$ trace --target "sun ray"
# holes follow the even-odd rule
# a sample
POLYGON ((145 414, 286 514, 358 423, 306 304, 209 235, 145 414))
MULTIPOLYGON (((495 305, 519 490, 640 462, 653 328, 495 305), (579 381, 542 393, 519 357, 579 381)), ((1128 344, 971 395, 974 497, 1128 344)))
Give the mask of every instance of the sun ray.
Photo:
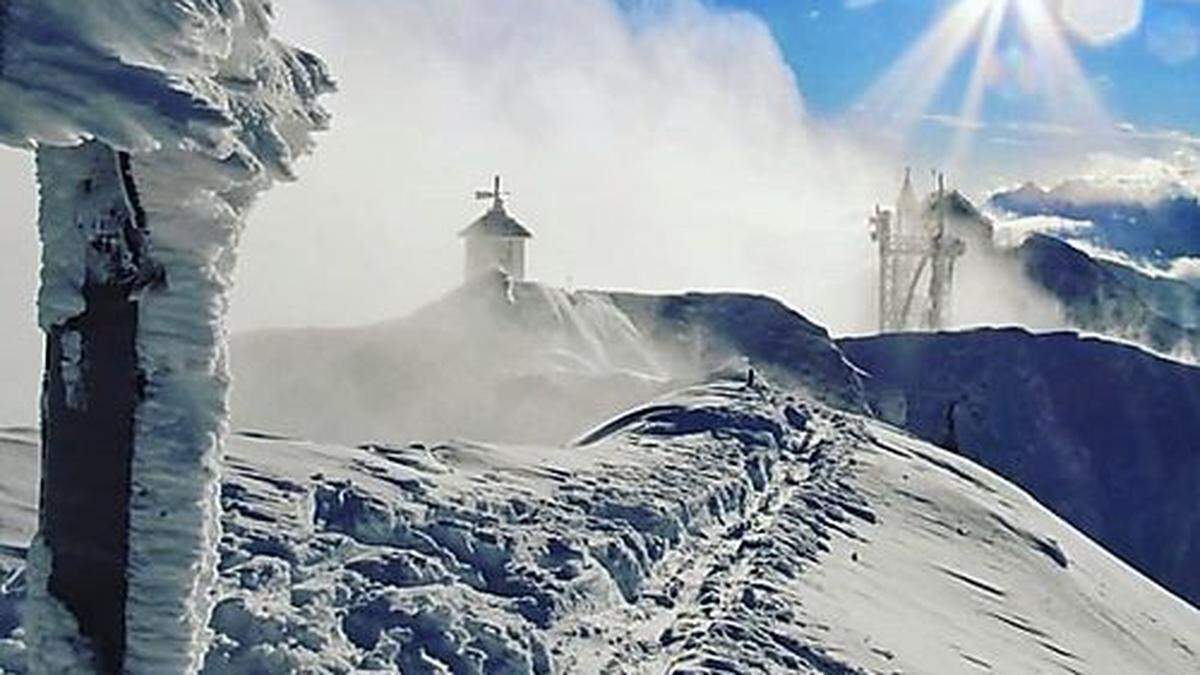
POLYGON ((1038 69, 1051 120, 1082 132, 1109 132, 1113 127, 1112 121, 1070 48, 1059 21, 1050 11, 1043 0, 1015 0, 1022 30, 1036 62, 1042 65, 1038 69))
POLYGON ((996 50, 1004 20, 1010 5, 1010 0, 996 0, 992 3, 984 26, 963 104, 960 110, 960 117, 962 124, 956 132, 951 153, 950 168, 952 172, 957 172, 968 152, 975 132, 980 126, 982 109, 988 74, 995 65, 996 50))
POLYGON ((991 74, 1001 65, 999 44, 1009 21, 1016 20, 1015 38, 1020 40, 1032 66, 1029 94, 1038 96, 1044 110, 1036 119, 1009 122, 1004 125, 1009 132, 1057 136, 1062 144, 1103 142, 1118 150, 1124 141, 1071 47, 1071 34, 1061 15, 1061 0, 958 0, 950 4, 909 50, 860 98, 849 121, 868 136, 902 147, 912 140, 918 124, 931 117, 929 108, 974 41, 978 40, 964 95, 956 117, 935 116, 954 128, 943 157, 954 171, 962 168, 974 144, 975 137, 984 127, 984 108, 991 74))
POLYGON ((995 0, 962 0, 949 8, 909 51, 864 95, 856 109, 866 115, 870 124, 875 124, 882 115, 892 130, 901 138, 907 138, 915 128, 931 102, 948 77, 952 68, 964 53, 995 0))

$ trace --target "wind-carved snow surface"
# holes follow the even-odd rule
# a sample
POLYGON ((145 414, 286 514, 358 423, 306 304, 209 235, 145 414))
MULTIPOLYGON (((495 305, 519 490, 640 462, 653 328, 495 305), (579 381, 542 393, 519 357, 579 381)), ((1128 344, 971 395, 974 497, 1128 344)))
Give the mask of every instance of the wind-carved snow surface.
MULTIPOLYGON (((364 479, 322 466, 320 484, 306 488, 300 475, 266 489, 250 486, 280 475, 239 454, 249 490, 228 490, 227 504, 248 504, 230 530, 266 555, 233 564, 225 577, 234 594, 222 602, 213 622, 229 641, 227 660, 208 663, 233 668, 240 658, 282 657, 277 644, 332 634, 319 653, 342 652, 353 666, 415 672, 598 672, 605 668, 634 672, 961 672, 988 662, 993 669, 1030 672, 1069 667, 1082 672, 1188 672, 1198 664, 1190 641, 1200 617, 1084 540, 1017 490, 962 460, 867 421, 736 381, 719 381, 649 404, 603 426, 576 447, 564 450, 475 446, 372 448, 354 461, 364 479), (298 506, 280 511, 303 517, 306 494, 311 494, 316 546, 281 541, 267 532, 276 498, 298 506), (332 620, 322 632, 310 630, 314 615, 332 620)), ((262 453, 283 452, 293 444, 264 440, 262 453)), ((282 653, 311 658, 304 647, 282 653)), ((268 670, 259 660, 244 671, 268 670)))
POLYGON ((223 468, 220 582, 204 673, 352 672, 461 673, 725 672, 736 673, 1010 672, 1183 673, 1200 669, 1200 613, 1118 561, 1007 482, 963 459, 877 422, 742 377, 713 380, 642 405, 600 426, 571 447, 503 446, 463 443, 337 447, 256 434, 235 436, 223 468))
MULTIPOLYGON (((82 313, 87 282, 125 284, 138 298, 137 350, 145 395, 136 413, 131 492, 125 671, 133 673, 189 672, 199 667, 215 563, 218 460, 226 432, 228 379, 223 322, 238 236, 255 195, 276 180, 293 178, 293 159, 311 149, 310 133, 328 125, 317 98, 334 87, 320 59, 270 38, 271 3, 266 0, 107 0, 101 4, 58 0, 0 0, 0 142, 39 149, 39 177, 42 195, 43 282, 39 299, 40 321, 47 331, 82 313), (80 214, 104 213, 94 200, 109 200, 111 218, 81 220, 80 214)), ((30 591, 29 642, 48 648, 31 650, 33 671, 60 672, 88 667, 84 654, 70 654, 76 631, 47 592, 30 591)), ((31 580, 44 584, 46 556, 31 556, 31 580)), ((76 354, 69 331, 63 337, 65 354, 76 354)))
POLYGON ((564 672, 965 672, 973 667, 1016 672, 1191 672, 1196 670, 1200 614, 1114 559, 1009 484, 964 460, 881 425, 772 388, 721 378, 633 409, 568 448, 508 447, 466 444, 363 447, 358 452, 266 438, 238 440, 222 492, 228 515, 222 550, 222 597, 212 619, 218 636, 206 664, 209 672, 283 672, 308 669, 374 669, 407 673, 564 672))

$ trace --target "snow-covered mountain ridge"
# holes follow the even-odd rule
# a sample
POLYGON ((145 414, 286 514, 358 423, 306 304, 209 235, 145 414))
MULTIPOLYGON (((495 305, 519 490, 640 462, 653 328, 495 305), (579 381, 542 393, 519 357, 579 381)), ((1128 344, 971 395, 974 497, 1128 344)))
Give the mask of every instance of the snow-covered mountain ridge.
POLYGON ((825 401, 853 409, 865 410, 860 382, 825 330, 779 302, 766 297, 733 293, 662 295, 593 291, 569 292, 536 283, 510 283, 500 276, 479 278, 407 317, 367 327, 336 330, 277 330, 234 336, 231 346, 234 387, 232 405, 236 425, 264 428, 309 438, 354 443, 397 437, 465 437, 497 441, 561 444, 586 431, 596 420, 698 379, 730 362, 749 358, 757 368, 788 387, 800 388, 825 401))
MULTIPOLYGON (((1197 362, 1200 351, 1200 287, 1162 272, 1153 272, 1154 261, 1146 261, 1142 252, 1132 251, 1109 260, 1103 249, 1112 243, 1090 243, 1108 227, 1120 228, 1122 235, 1151 244, 1159 225, 1104 210, 1109 207, 1085 201, 1079 208, 1097 208, 1114 221, 1097 229, 1094 223, 1069 219, 1071 202, 1059 193, 1083 200, 1087 194, 1069 186, 1049 192, 1028 184, 1016 190, 994 194, 989 202, 991 216, 984 215, 959 193, 953 193, 948 216, 950 228, 968 244, 966 254, 957 268, 952 316, 963 326, 1018 325, 1047 329, 1069 328, 1140 344, 1159 353, 1188 362, 1197 362)), ((1192 236, 1200 232, 1200 206, 1192 196, 1190 207, 1181 207, 1183 213, 1171 225, 1192 236)), ((1139 195, 1125 195, 1129 209, 1146 209, 1139 195)), ((1104 194, 1108 188, 1096 187, 1094 193, 1104 194)))
POLYGON ((870 375, 864 378, 873 407, 889 420, 986 466, 1027 489, 1055 512, 1170 589, 1200 606, 1200 573, 1195 562, 1200 553, 1200 524, 1195 509, 1200 483, 1200 368, 1174 363, 1137 348, 1064 333, 1036 335, 1014 329, 985 329, 960 333, 893 335, 839 341, 841 348, 870 375))
MULTIPOLYGON (((245 336, 233 343, 235 419, 242 425, 354 444, 395 438, 471 438, 556 446, 577 437, 603 419, 704 377, 708 369, 748 361, 774 381, 824 394, 824 400, 844 409, 889 413, 879 386, 895 390, 890 376, 915 363, 903 352, 876 357, 854 340, 835 344, 824 331, 785 306, 768 298, 737 294, 637 295, 636 293, 565 292, 535 284, 518 284, 510 288, 499 280, 479 281, 405 319, 362 329, 331 332, 285 331, 245 336)), ((1141 351, 1068 335, 1052 339, 1011 331, 1003 342, 972 332, 956 340, 930 340, 923 373, 941 380, 912 395, 912 416, 890 419, 935 443, 943 443, 948 392, 969 392, 970 407, 985 411, 1021 408, 1027 415, 998 420, 981 437, 965 436, 962 452, 1013 480, 1107 547, 1161 583, 1196 603, 1200 579, 1189 562, 1200 538, 1188 513, 1200 493, 1200 479, 1185 469, 1196 464, 1189 438, 1200 438, 1197 370, 1155 358, 1141 351), (1096 486, 1120 481, 1121 472, 1104 459, 1138 457, 1143 469, 1155 469, 1135 482, 1114 485, 1110 491, 1096 486), (1170 402, 1168 419, 1129 416, 1142 408, 1150 391, 1170 402), (985 389, 979 386, 980 369, 995 368, 1003 375, 1024 375, 1022 383, 985 389), (1117 411, 1110 415, 1054 415, 1053 410, 1092 410, 1087 406, 1098 400, 1117 411), (1077 371, 1041 376, 1078 353, 1089 354, 1077 371), (952 368, 960 349, 975 361, 952 368), (1073 472, 1061 472, 1081 457, 1091 458, 1073 472), (1078 383, 1085 373, 1089 396, 1080 396, 1078 383), (1014 457, 1037 457, 1014 468, 1014 457), (1172 428, 1184 435, 1164 437, 1172 428)), ((1064 284, 1073 289, 1077 264, 1072 254, 1065 265, 1055 256, 1044 267, 1065 274, 1064 284)), ((1053 253, 1060 247, 1080 257, 1086 271, 1097 265, 1065 244, 1047 239, 1042 248, 1053 253)), ((1137 319, 1137 306, 1128 301, 1118 318, 1137 319)), ((1083 277, 1084 293, 1109 288, 1083 277)))
MULTIPOLYGON (((1200 613, 1125 566, 1008 483, 969 462, 879 423, 740 379, 718 379, 656 400, 606 423, 572 447, 497 446, 463 443, 346 448, 256 435, 235 436, 223 466, 221 582, 207 667, 210 672, 581 672, 1000 672, 1185 673, 1200 669, 1200 613)), ((3 435, 6 455, 36 465, 36 448, 28 431, 3 435)), ((6 667, 18 662, 19 639, 0 648, 6 667)), ((5 511, 5 529, 20 529, 21 515, 5 511)), ((0 617, 11 613, 11 592, 0 617)))
POLYGON ((1012 252, 1023 274, 1060 303, 1065 322, 1075 328, 1141 344, 1159 353, 1192 363, 1200 361, 1200 288, 1171 278, 1149 276, 1129 266, 1094 258, 1065 241, 1043 234, 1033 234, 1012 252))

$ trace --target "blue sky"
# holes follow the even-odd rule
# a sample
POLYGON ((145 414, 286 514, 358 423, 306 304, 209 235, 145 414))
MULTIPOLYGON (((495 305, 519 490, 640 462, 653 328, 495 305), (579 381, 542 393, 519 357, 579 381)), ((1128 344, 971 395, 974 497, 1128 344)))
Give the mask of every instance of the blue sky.
MULTIPOLYGON (((855 8, 848 7, 846 0, 709 0, 713 5, 751 11, 767 22, 796 74, 810 111, 820 117, 835 117, 847 111, 867 88, 920 37, 951 2, 940 0, 882 0, 855 8)), ((1146 129, 1179 129, 1196 135, 1200 130, 1200 59, 1193 54, 1200 23, 1200 3, 1195 0, 1146 0, 1141 25, 1123 38, 1099 47, 1073 39, 1071 43, 1077 57, 1115 122, 1129 122, 1146 129)), ((985 100, 984 122, 1024 121, 1033 116, 1034 103, 1010 92, 991 91, 985 100)), ((962 98, 973 52, 969 52, 952 74, 949 82, 929 112, 954 115, 962 98)), ((1015 49, 1020 42, 1015 30, 1005 30, 998 45, 1001 51, 1015 49)))

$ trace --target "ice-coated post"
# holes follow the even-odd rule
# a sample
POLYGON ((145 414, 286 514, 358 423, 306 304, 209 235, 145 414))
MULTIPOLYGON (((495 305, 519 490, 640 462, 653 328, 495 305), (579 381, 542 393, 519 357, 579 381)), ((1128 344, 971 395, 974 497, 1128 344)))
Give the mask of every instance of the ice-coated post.
POLYGON ((47 340, 42 402, 42 484, 38 533, 29 550, 26 628, 31 673, 187 673, 200 669, 216 565, 218 465, 228 423, 228 377, 224 323, 238 237, 256 195, 276 181, 293 178, 292 161, 311 147, 310 132, 326 127, 328 118, 316 100, 334 86, 319 58, 276 41, 269 34, 272 12, 268 0, 79 3, 65 0, 0 0, 0 142, 37 151, 40 233, 43 246, 39 314, 47 340))

